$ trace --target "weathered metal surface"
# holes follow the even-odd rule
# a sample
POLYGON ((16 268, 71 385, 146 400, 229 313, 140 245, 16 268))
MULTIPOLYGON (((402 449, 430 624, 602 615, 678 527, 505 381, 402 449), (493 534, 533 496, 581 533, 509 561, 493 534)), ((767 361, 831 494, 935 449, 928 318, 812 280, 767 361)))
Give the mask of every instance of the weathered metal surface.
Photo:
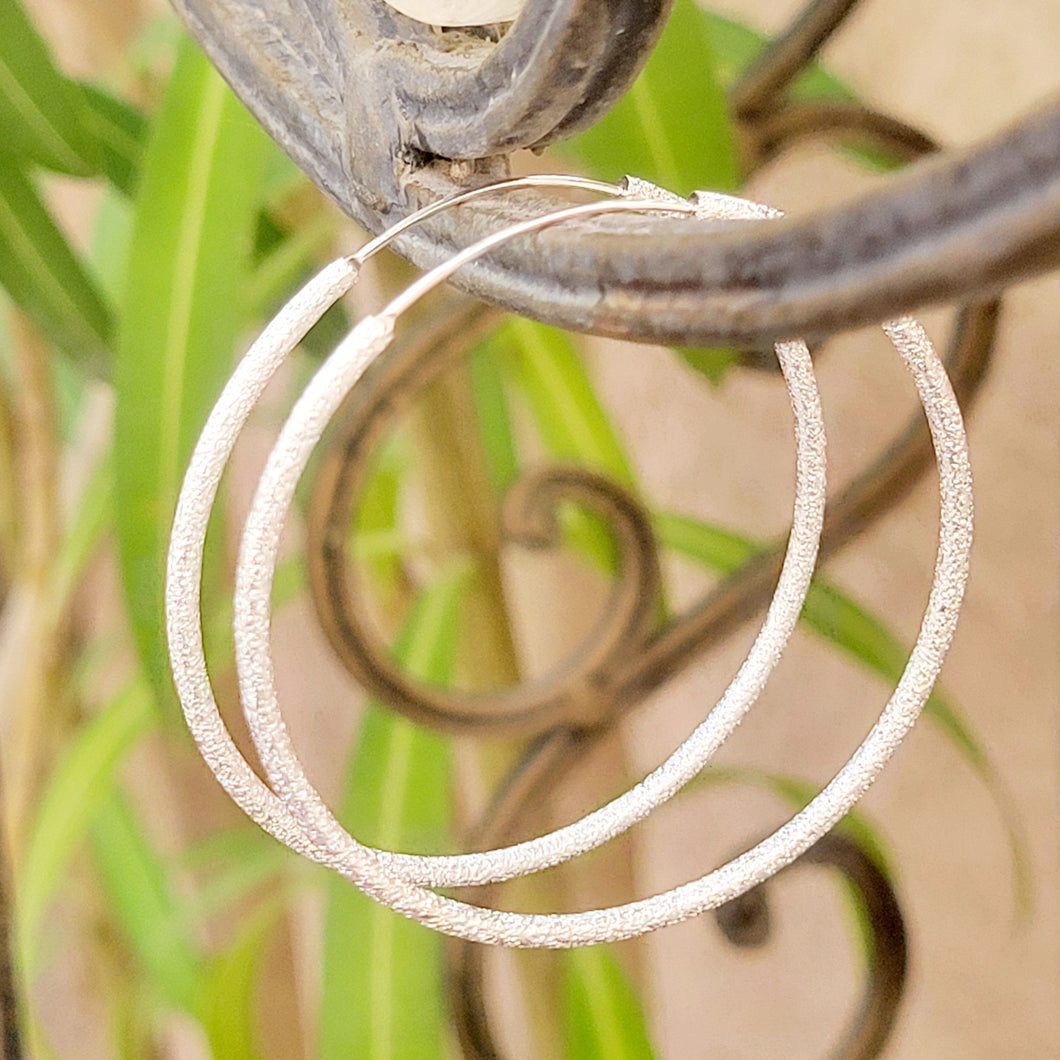
MULTIPOLYGON (((461 274, 460 285, 498 304, 567 328, 653 341, 758 345, 796 334, 812 339, 922 305, 990 291, 1060 263, 1060 101, 1055 100, 972 150, 923 163, 868 195, 811 216, 726 229, 689 219, 661 223, 616 217, 523 239, 461 274)), ((625 88, 645 58, 666 13, 667 0, 532 0, 498 44, 464 32, 440 34, 375 0, 310 0, 297 6, 277 0, 175 0, 176 6, 229 81, 277 140, 340 206, 374 232, 426 201, 506 172, 505 152, 546 142, 590 123, 625 88)), ((425 225, 402 240, 398 249, 419 266, 431 266, 496 225, 556 206, 547 195, 528 195, 517 202, 478 204, 425 225)), ((827 33, 811 24, 818 43, 827 33)))

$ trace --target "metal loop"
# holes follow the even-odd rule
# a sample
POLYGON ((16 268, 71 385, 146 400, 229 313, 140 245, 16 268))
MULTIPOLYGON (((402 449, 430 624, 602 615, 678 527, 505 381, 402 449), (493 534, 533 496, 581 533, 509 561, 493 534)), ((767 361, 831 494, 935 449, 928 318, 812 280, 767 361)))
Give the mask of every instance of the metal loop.
MULTIPOLYGON (((575 208, 514 226, 460 253, 376 317, 363 321, 308 387, 270 460, 248 521, 237 580, 237 650, 245 711, 280 801, 257 780, 224 731, 205 675, 197 610, 203 534, 219 476, 239 420, 249 411, 263 366, 275 363, 318 305, 322 290, 351 282, 345 274, 328 276, 286 311, 282 326, 270 327, 224 394, 197 447, 175 520, 167 593, 167 622, 178 689, 201 749, 225 786, 249 813, 289 844, 336 867, 370 895, 427 924, 463 938, 511 945, 558 947, 627 938, 695 914, 734 897, 796 858, 834 824, 872 781, 922 708, 953 632, 966 575, 971 519, 970 483, 960 415, 943 372, 922 331, 910 321, 894 322, 886 328, 913 374, 933 432, 940 465, 943 505, 939 560, 925 621, 904 677, 876 726, 843 770, 808 807, 757 847, 705 877, 652 898, 605 910, 546 916, 496 912, 440 897, 409 881, 439 884, 491 881, 560 862, 613 836, 674 793, 705 761, 750 705, 798 613, 812 570, 823 500, 823 439, 808 353, 794 343, 780 347, 781 356, 794 356, 793 395, 817 427, 798 419, 797 441, 816 454, 797 482, 796 523, 780 590, 753 651, 772 638, 755 663, 740 670, 734 689, 673 757, 631 792, 581 821, 546 838, 503 850, 436 860, 384 854, 359 845, 342 831, 310 787, 290 749, 274 698, 268 654, 269 592, 281 517, 315 436, 335 408, 335 390, 352 386, 368 362, 391 341, 395 313, 467 260, 513 236, 569 218, 632 208, 637 204, 615 202, 575 208), (808 526, 814 537, 806 554, 800 535, 808 526), (460 873, 427 868, 461 865, 460 873)), ((640 204, 672 213, 673 202, 640 204)))
POLYGON ((334 650, 351 675, 390 706, 411 719, 445 731, 493 730, 534 734, 558 723, 590 728, 604 720, 610 706, 609 674, 616 671, 618 661, 646 642, 659 596, 661 578, 652 527, 639 507, 612 481, 578 468, 551 467, 523 477, 506 497, 504 519, 508 540, 538 549, 555 545, 555 508, 563 501, 572 501, 601 515, 614 537, 619 568, 606 606, 590 638, 568 660, 541 679, 512 688, 472 694, 420 683, 402 670, 357 601, 362 591, 347 552, 350 508, 356 496, 363 464, 338 464, 339 479, 332 474, 316 485, 329 510, 309 522, 318 528, 309 537, 311 583, 318 616, 334 650))

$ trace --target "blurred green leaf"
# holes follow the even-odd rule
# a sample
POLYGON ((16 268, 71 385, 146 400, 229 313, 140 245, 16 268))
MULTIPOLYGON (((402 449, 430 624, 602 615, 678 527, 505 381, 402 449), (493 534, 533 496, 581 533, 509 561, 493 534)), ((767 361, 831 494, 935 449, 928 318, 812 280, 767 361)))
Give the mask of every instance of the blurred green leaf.
POLYGON ((265 184, 265 196, 268 203, 273 205, 311 184, 309 179, 288 154, 277 145, 274 145, 274 149, 270 151, 266 165, 265 184))
POLYGON ((739 356, 733 349, 722 347, 708 347, 704 348, 679 346, 672 349, 690 367, 705 378, 714 387, 718 387, 727 377, 729 373, 739 362, 739 356))
POLYGON ((257 994, 268 945, 283 912, 283 905, 278 902, 268 902, 248 917, 248 922, 232 947, 213 961, 206 981, 203 1023, 213 1056, 219 1060, 257 1060, 265 1054, 260 1045, 257 1029, 257 994))
MULTIPOLYGON (((895 635, 881 622, 835 586, 814 578, 800 620, 820 635, 891 685, 897 684, 906 666, 909 652, 895 635)), ((985 751, 958 710, 937 684, 925 705, 924 714, 944 734, 989 789, 1005 828, 1010 850, 1017 908, 1024 911, 1029 903, 1030 885, 1025 844, 1018 820, 1011 807, 1007 794, 985 751)), ((655 513, 655 527, 661 544, 721 574, 732 574, 762 550, 762 545, 732 532, 688 517, 666 513, 655 513)))
MULTIPOLYGON (((731 89, 744 71, 769 45, 771 37, 742 23, 710 11, 704 11, 704 17, 708 24, 715 54, 715 74, 724 91, 731 89)), ((815 62, 801 78, 809 76, 816 82, 821 76, 828 77, 815 62)))
POLYGON ((186 28, 177 14, 170 6, 157 9, 154 15, 141 24, 139 30, 125 50, 125 60, 130 70, 138 77, 149 83, 163 83, 172 70, 174 56, 187 36, 186 28))
POLYGON ((18 883, 17 934, 20 961, 24 976, 30 981, 38 972, 45 914, 54 895, 69 875, 69 864, 82 845, 97 813, 114 791, 119 768, 127 751, 148 728, 154 713, 149 690, 140 682, 134 682, 76 734, 50 778, 40 801, 18 883))
MULTIPOLYGON (((800 619, 808 626, 876 674, 894 685, 901 678, 909 653, 883 624, 831 584, 814 578, 800 619)), ((763 550, 762 545, 728 530, 703 523, 693 518, 669 513, 655 513, 654 522, 661 544, 709 568, 726 575, 734 573, 763 550)), ((975 771, 982 775, 987 761, 985 753, 952 706, 937 689, 930 698, 925 711, 947 734, 975 771)))
MULTIPOLYGON (((203 630, 204 652, 209 667, 215 678, 223 680, 225 674, 231 674, 235 659, 233 620, 234 616, 234 603, 231 594, 221 594, 210 603, 209 610, 203 615, 203 630)), ((300 557, 291 557, 281 561, 276 568, 271 596, 274 613, 298 598, 305 590, 305 568, 300 557)), ((216 533, 216 525, 211 523, 208 547, 204 568, 207 573, 204 577, 208 582, 210 570, 220 566, 220 557, 214 557, 212 568, 209 545, 220 551, 222 534, 216 533)))
POLYGON ((518 478, 518 460, 505 389, 504 375, 497 362, 495 346, 488 342, 479 346, 473 351, 469 360, 469 373, 480 441, 491 483, 497 494, 503 494, 518 478))
POLYGON ((340 301, 328 309, 313 328, 302 341, 302 349, 313 357, 321 360, 330 355, 338 344, 349 332, 353 325, 345 306, 340 301))
POLYGON ((371 585, 393 602, 402 580, 403 556, 394 549, 373 550, 370 555, 360 546, 381 538, 395 538, 398 544, 407 546, 407 542, 399 530, 399 510, 402 486, 410 463, 408 439, 401 431, 394 431, 378 449, 372 460, 364 485, 359 494, 352 522, 351 544, 358 559, 367 564, 372 574, 371 585))
MULTIPOLYGON (((615 181, 627 174, 637 176, 683 195, 699 189, 734 191, 740 186, 740 176, 735 137, 719 77, 712 40, 716 21, 692 0, 677 0, 660 42, 627 95, 598 124, 559 147, 600 178, 615 181)), ((738 359, 732 349, 680 347, 675 352, 716 387, 738 359)))
MULTIPOLYGON (((328 878, 319 1051, 322 1060, 431 1060, 447 1056, 441 940, 435 933, 366 898, 341 877, 328 878)), ((450 826, 450 747, 445 739, 375 704, 368 706, 348 769, 341 820, 362 841, 388 849, 437 850, 450 826)), ((395 655, 407 673, 442 685, 451 679, 458 640, 461 605, 470 579, 462 566, 445 572, 420 595, 395 646, 395 655)))
POLYGON ((57 613, 66 608, 80 583, 86 567, 100 546, 104 535, 111 526, 113 495, 113 462, 108 452, 92 471, 78 496, 73 520, 67 529, 51 569, 49 591, 53 607, 57 613))
POLYGON ((210 847, 215 852, 207 866, 208 878, 198 886, 186 906, 189 917, 195 925, 201 925, 235 907, 253 893, 266 890, 275 894, 281 883, 281 874, 291 861, 290 852, 258 828, 256 836, 264 842, 239 842, 248 837, 230 830, 213 837, 217 842, 210 847))
POLYGON ((625 486, 633 487, 633 474, 630 463, 606 412, 598 398, 571 337, 563 331, 521 319, 510 321, 506 329, 516 344, 518 355, 518 380, 528 400, 537 426, 543 440, 553 455, 603 472, 625 486))
MULTIPOLYGON (((705 10, 704 17, 708 24, 716 58, 715 72, 724 91, 731 89, 747 67, 762 54, 772 41, 769 36, 745 24, 705 10)), ((818 62, 813 60, 792 84, 789 90, 791 98, 798 100, 822 99, 840 101, 857 101, 857 94, 818 62)))
POLYGON ((102 194, 94 220, 91 249, 91 266, 105 296, 115 304, 120 304, 124 297, 128 267, 128 259, 135 211, 131 202, 114 188, 107 188, 102 194))
MULTIPOLYGON (((264 317, 275 312, 302 280, 306 280, 320 252, 330 244, 334 233, 334 224, 331 218, 321 216, 303 227, 295 234, 290 236, 276 228, 273 245, 257 262, 250 281, 246 302, 249 318, 264 317)), ((268 224, 267 215, 262 215, 259 225, 268 224)))
POLYGON ((276 839, 253 822, 248 819, 238 824, 220 831, 216 831, 192 842, 177 854, 177 863, 181 869, 202 872, 244 861, 262 860, 268 850, 275 850, 283 854, 290 853, 276 839))
POLYGON ((81 86, 88 106, 85 120, 87 127, 97 142, 103 172, 111 183, 126 196, 134 195, 142 161, 149 123, 145 115, 134 106, 95 86, 86 84, 81 86))
MULTIPOLYGON (((616 432, 591 383, 583 361, 570 336, 560 330, 517 318, 506 325, 496 342, 509 343, 515 357, 501 361, 502 369, 512 374, 528 405, 536 427, 548 451, 561 461, 581 465, 611 477, 628 488, 634 489, 634 474, 616 432)), ((571 507, 560 514, 569 542, 605 570, 613 570, 616 561, 613 542, 604 522, 596 516, 571 507)))
POLYGON ((605 946, 594 946, 563 951, 563 1011, 567 1060, 652 1060, 655 1054, 649 1039, 644 1012, 636 993, 612 951, 605 946))
POLYGON ((0 157, 0 283, 41 332, 74 361, 96 374, 106 374, 109 367, 108 345, 111 329, 111 319, 108 307, 88 272, 45 206, 31 180, 8 160, 0 157))
POLYGON ((184 912, 174 893, 174 880, 148 837, 129 802, 120 791, 112 791, 99 808, 92 831, 92 845, 99 878, 108 906, 140 968, 159 997, 170 1007, 198 1016, 202 1002, 203 962, 193 942, 184 912))
POLYGON ((764 548, 761 544, 736 533, 691 517, 672 513, 657 512, 653 514, 654 525, 660 544, 681 554, 707 568, 726 575, 732 574, 756 556, 764 548))
POLYGON ((190 40, 179 47, 177 63, 147 148, 137 201, 115 375, 117 400, 115 423, 116 485, 119 539, 124 590, 138 649, 157 693, 168 699, 170 686, 162 632, 162 590, 166 545, 179 484, 195 438, 228 372, 242 321, 240 315, 251 243, 261 198, 266 138, 190 40))
POLYGON ((87 176, 98 172, 100 159, 95 141, 86 128, 87 107, 79 86, 66 78, 55 68, 46 45, 17 0, 0 0, 0 129, 4 130, 0 150, 8 163, 13 159, 35 163, 52 170, 77 176, 87 176))
POLYGON ((738 188, 740 176, 724 93, 716 75, 709 17, 691 0, 676 0, 664 31, 651 57, 625 97, 597 124, 558 147, 559 151, 573 157, 599 178, 614 181, 630 173, 682 195, 701 189, 728 191, 738 188))

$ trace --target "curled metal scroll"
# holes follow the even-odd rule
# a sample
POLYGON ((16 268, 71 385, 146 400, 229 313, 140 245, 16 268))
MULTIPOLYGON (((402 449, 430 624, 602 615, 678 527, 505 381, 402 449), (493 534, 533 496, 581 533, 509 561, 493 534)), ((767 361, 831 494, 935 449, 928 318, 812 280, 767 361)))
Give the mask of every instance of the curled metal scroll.
POLYGON ((621 660, 641 649, 651 631, 661 581, 652 530, 636 500, 609 480, 576 468, 548 468, 524 478, 506 499, 503 537, 535 549, 557 545, 556 505, 571 500, 602 516, 614 535, 619 571, 607 608, 590 639, 573 658, 544 679, 512 689, 469 694, 425 684, 403 672, 363 608, 352 605, 364 592, 347 554, 351 510, 362 488, 372 444, 424 386, 465 351, 462 343, 495 322, 491 310, 468 304, 445 317, 444 328, 431 330, 418 341, 397 347, 394 356, 378 363, 362 391, 354 391, 354 411, 338 444, 332 445, 314 481, 307 546, 311 584, 321 622, 334 650, 351 674, 393 708, 415 720, 449 731, 500 729, 510 732, 536 732, 560 723, 589 726, 600 721, 610 699, 609 675, 617 671, 621 660))
MULTIPOLYGON (((830 835, 797 862, 829 861, 845 873, 862 893, 875 938, 875 956, 858 1013, 832 1055, 849 1060, 878 1056, 895 1018, 904 980, 905 938, 900 909, 884 878, 846 845, 825 857, 842 839, 830 835)), ((793 105, 753 108, 755 76, 751 72, 742 111, 750 168, 756 168, 803 136, 834 136, 850 132, 866 134, 893 155, 910 159, 936 148, 928 136, 894 119, 855 107, 793 105)), ((930 438, 918 413, 872 465, 859 475, 830 506, 822 548, 824 557, 834 552, 900 500, 919 479, 931 456, 930 438)), ((512 773, 478 830, 477 842, 489 846, 516 831, 529 806, 538 805, 575 768, 630 703, 616 702, 600 727, 590 732, 573 727, 556 729, 533 743, 512 773)), ((748 566, 711 595, 670 635, 670 649, 661 654, 675 670, 720 640, 738 617, 758 609, 768 595, 772 574, 761 567, 748 566)), ((501 1054, 491 1030, 483 992, 481 947, 455 940, 448 947, 452 1008, 464 1052, 475 1060, 497 1060, 501 1054)), ((946 363, 962 406, 970 407, 984 378, 997 328, 999 303, 989 301, 960 310, 946 363)), ((313 517, 326 517, 346 526, 348 504, 359 476, 356 448, 347 444, 331 449, 329 472, 318 481, 313 517), (344 477, 348 491, 343 502, 330 490, 344 477)), ((311 549, 317 605, 327 627, 329 612, 345 591, 341 583, 320 577, 317 552, 311 549)), ((417 344, 433 351, 439 372, 450 363, 456 352, 443 334, 426 335, 417 344)), ((370 383, 345 428, 348 442, 358 435, 365 405, 383 397, 370 383)), ((778 84, 767 53, 760 65, 765 83, 778 84)), ((649 691, 668 671, 660 664, 641 692, 649 691)), ((781 41, 777 51, 792 56, 781 41)), ((402 400, 393 389, 387 398, 402 400)), ((481 318, 483 310, 466 311, 481 318)))
MULTIPOLYGON (((853 890, 864 917, 870 951, 867 976, 860 1001, 850 1023, 828 1054, 829 1060, 863 1060, 879 1056, 895 1024, 907 974, 908 954, 905 924, 897 897, 885 872, 862 847, 840 830, 822 838, 784 872, 803 866, 822 866, 838 871, 853 890)), ((714 911, 714 919, 728 940, 734 945, 746 948, 758 947, 768 942, 771 932, 771 920, 768 895, 773 886, 771 880, 714 911)))
MULTIPOLYGON (((922 305, 986 293, 1060 263, 1060 102, 1055 99, 975 147, 919 164, 864 196, 817 213, 770 225, 724 226, 687 218, 676 224, 614 218, 524 239, 468 269, 459 284, 494 303, 563 327, 647 341, 761 346, 797 333, 809 341, 922 305)), ((250 109, 311 177, 359 223, 376 232, 417 207, 473 183, 497 179, 508 172, 504 152, 575 131, 610 105, 640 67, 666 13, 666 4, 588 0, 531 0, 498 45, 463 32, 441 33, 405 18, 378 0, 317 0, 292 6, 282 0, 173 0, 179 12, 250 109)), ((816 50, 854 5, 851 0, 817 0, 773 52, 773 67, 761 66, 737 96, 742 115, 766 113, 790 80, 790 71, 816 50)), ((557 205, 544 195, 545 202, 483 204, 430 222, 397 244, 420 267, 431 267, 486 232, 557 205)))
MULTIPOLYGON (((666 225, 670 257, 661 256, 661 226, 606 224, 571 235, 554 233, 498 256, 469 279, 469 286, 495 300, 572 327, 624 335, 686 341, 736 341, 759 344, 798 329, 815 337, 923 300, 939 300, 959 290, 990 290, 1007 278, 1047 266, 1059 255, 1050 240, 1057 230, 1057 114, 1047 115, 970 157, 968 173, 950 163, 896 185, 873 203, 866 199, 847 212, 782 226, 759 237, 700 231, 696 224, 666 225), (925 257, 931 260, 910 282, 895 275, 911 260, 925 257), (1022 185, 1015 188, 1001 156, 1012 149, 1022 185), (697 319, 694 304, 714 282, 719 290, 697 319), (710 250, 703 266, 689 265, 699 248, 710 250), (626 262, 633 231, 642 252, 626 262), (545 250, 550 256, 550 276, 539 274, 545 250), (953 209, 941 215, 937 206, 949 195, 953 209), (938 223, 928 232, 920 222, 929 214, 938 223), (843 241, 856 252, 845 257, 836 250, 843 241), (781 297, 772 315, 766 304, 776 294, 781 297), (1001 242, 968 246, 984 236, 1001 242), (810 250, 805 267, 793 267, 810 250), (569 297, 556 297, 567 284, 569 297)), ((380 186, 358 155, 356 179, 346 181, 337 197, 372 228, 460 182, 500 171, 497 161, 461 167, 427 157, 432 154, 477 158, 493 154, 481 149, 499 129, 476 122, 449 134, 480 146, 469 155, 434 149, 445 144, 445 121, 431 125, 429 108, 423 108, 424 120, 389 159, 400 159, 392 189, 381 192, 390 176, 384 159, 380 186)), ((855 131, 893 144, 911 158, 930 148, 930 141, 897 122, 858 108, 812 107, 775 114, 748 104, 743 114, 755 118, 754 163, 766 162, 785 144, 828 125, 833 131, 855 131)), ((901 474, 924 462, 914 431, 895 448, 894 458, 857 482, 829 522, 830 541, 837 548, 880 508, 880 485, 904 487, 901 474)), ((404 246, 413 259, 432 264, 496 223, 518 219, 522 207, 471 210, 466 221, 436 223, 404 246)), ((711 639, 692 615, 680 635, 658 637, 652 665, 625 672, 626 686, 609 694, 637 700, 665 678, 676 660, 686 659, 711 639)), ((539 740, 507 794, 547 775, 550 745, 583 739, 586 721, 611 722, 613 715, 583 708, 566 711, 567 730, 539 740)), ((953 348, 966 356, 967 379, 974 380, 984 367, 997 307, 985 305, 965 311, 953 348)), ((746 615, 753 599, 772 584, 768 555, 744 572, 741 591, 716 594, 714 634, 746 615)), ((817 35, 816 47, 854 4, 815 4, 810 16, 786 38, 789 56, 817 35)), ((604 488, 584 473, 538 476, 536 486, 557 485, 598 503, 604 488)), ((550 103, 545 117, 525 115, 505 127, 509 141, 493 140, 506 151, 522 136, 536 135, 564 109, 550 103)), ((629 570, 643 574, 654 566, 654 555, 637 528, 635 502, 618 525, 637 543, 629 570)), ((607 101, 590 93, 534 143, 560 134, 607 101)), ((625 622, 613 626, 610 646, 647 642, 646 608, 627 636, 625 622)), ((786 85, 776 66, 761 93, 766 100, 786 85)), ((496 51, 515 57, 520 21, 496 51)), ((597 84, 610 84, 607 60, 600 59, 593 75, 597 84)), ((422 705, 422 692, 414 690, 404 707, 412 714, 422 705)), ((472 97, 453 89, 456 113, 472 97)), ((435 83, 431 91, 444 102, 451 86, 435 83)), ((552 758, 567 768, 574 755, 564 752, 552 758)), ((612 492, 606 501, 614 511, 623 498, 612 492)), ((746 100, 754 100, 752 77, 745 82, 746 100)), ((410 114, 424 102, 413 94, 410 114)), ((518 92, 502 102, 518 107, 518 92)), ((366 681, 392 681, 392 673, 366 681)), ((562 17, 575 18, 573 3, 562 17)), ((362 644, 359 659, 372 658, 362 644)))
MULTIPOLYGON (((692 607, 645 638, 638 629, 623 636, 624 612, 611 611, 612 640, 629 648, 608 680, 588 687, 576 677, 564 688, 559 674, 544 687, 529 686, 493 697, 489 716, 476 723, 470 702, 451 692, 429 689, 398 671, 357 604, 357 570, 346 553, 353 508, 366 477, 374 444, 419 390, 445 371, 496 322, 496 314, 477 303, 453 308, 442 325, 431 325, 371 369, 345 409, 342 434, 332 443, 315 479, 308 528, 307 555, 316 610, 331 644, 349 671, 393 707, 421 720, 429 717, 449 728, 479 725, 537 727, 558 717, 575 729, 588 716, 606 724, 641 700, 766 604, 780 570, 782 541, 692 607), (600 703, 586 711, 585 688, 592 687, 600 703)), ((914 158, 939 150, 934 140, 904 122, 860 107, 782 103, 777 98, 854 3, 815 6, 751 68, 734 94, 733 109, 742 118, 751 169, 756 169, 809 134, 835 140, 850 132, 866 133, 892 156, 914 158)), ((931 438, 919 411, 875 460, 829 503, 819 556, 825 560, 903 498, 931 463, 931 438)), ((992 300, 963 307, 958 314, 945 361, 961 407, 969 408, 984 377, 997 331, 1000 303, 992 300)), ((645 579, 650 560, 641 547, 652 540, 647 514, 641 513, 641 545, 623 554, 618 578, 645 579)), ((582 489, 589 492, 618 489, 583 470, 582 489)), ((590 673, 593 657, 587 652, 582 663, 573 663, 574 675, 590 673)), ((626 514, 640 511, 634 499, 628 498, 626 514)), ((572 482, 572 470, 563 470, 564 482, 572 482)), ((770 349, 766 362, 775 368, 776 360, 770 349)), ((646 597, 640 615, 648 614, 650 602, 646 597)))
MULTIPOLYGON (((394 665, 358 601, 357 571, 347 552, 354 503, 367 477, 373 445, 419 390, 451 366, 465 351, 464 340, 484 332, 494 319, 489 308, 466 304, 379 363, 346 408, 342 433, 329 448, 314 481, 308 525, 307 554, 315 608, 331 645, 349 672, 397 710, 452 731, 483 727, 525 731, 545 728, 559 719, 576 731, 584 728, 587 717, 612 724, 618 711, 628 711, 761 609, 772 594, 783 556, 782 539, 679 616, 647 634, 645 622, 654 602, 657 566, 649 518, 634 497, 619 503, 620 487, 584 469, 542 469, 533 476, 539 484, 555 472, 559 484, 590 499, 606 496, 620 520, 613 524, 621 550, 619 585, 613 592, 622 598, 637 585, 646 590, 639 607, 608 612, 609 631, 599 630, 599 638, 624 646, 604 680, 587 686, 584 678, 594 670, 596 654, 589 652, 541 685, 480 697, 424 686, 394 665), (598 703, 589 707, 584 697, 591 688, 598 703)), ((931 462, 931 439, 922 415, 917 412, 877 457, 829 502, 820 547, 820 560, 827 559, 905 497, 931 462)), ((985 377, 998 321, 999 304, 992 301, 960 310, 945 363, 959 401, 968 408, 985 377)))

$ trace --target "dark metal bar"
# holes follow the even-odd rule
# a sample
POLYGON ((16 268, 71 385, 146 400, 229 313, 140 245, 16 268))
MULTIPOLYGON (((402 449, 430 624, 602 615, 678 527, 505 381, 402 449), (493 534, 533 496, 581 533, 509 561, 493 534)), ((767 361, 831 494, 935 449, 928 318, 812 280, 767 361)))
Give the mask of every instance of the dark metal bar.
MULTIPOLYGON (((757 346, 798 334, 810 341, 921 306, 981 295, 1060 264, 1060 100, 1053 101, 972 149, 919 164, 870 194, 806 217, 725 227, 685 218, 664 222, 615 217, 523 239, 459 274, 457 285, 506 308, 564 327, 646 341, 757 346)), ((294 9, 276 0, 175 0, 178 8, 219 67, 273 136, 339 205, 368 229, 376 232, 422 203, 505 174, 507 161, 495 153, 572 129, 571 121, 590 120, 634 74, 665 12, 661 4, 631 38, 631 49, 644 48, 636 63, 623 62, 614 42, 566 31, 555 20, 605 19, 615 33, 605 0, 566 0, 550 18, 541 3, 532 3, 499 46, 468 36, 445 61, 458 68, 450 85, 437 70, 445 51, 433 31, 398 15, 378 0, 312 0, 294 9), (533 107, 514 88, 492 101, 492 55, 536 95, 533 107), (565 63, 593 68, 587 77, 536 76, 537 65, 563 54, 565 63), (452 142, 435 110, 452 104, 468 125, 463 143, 452 142), (560 50, 545 56, 526 43, 536 27, 560 50), (432 157, 447 151, 463 156, 458 162, 432 157), (419 89, 441 92, 430 105, 419 89)), ((399 241, 398 249, 421 267, 433 266, 490 229, 557 206, 556 198, 538 194, 495 204, 478 203, 429 223, 399 241)), ((614 8, 633 24, 628 4, 614 8)))
POLYGON ((742 75, 734 87, 730 98, 735 116, 739 119, 754 118, 774 109, 786 90, 817 54, 826 41, 830 38, 859 4, 862 0, 815 0, 806 5, 789 27, 773 41, 763 53, 742 75))

